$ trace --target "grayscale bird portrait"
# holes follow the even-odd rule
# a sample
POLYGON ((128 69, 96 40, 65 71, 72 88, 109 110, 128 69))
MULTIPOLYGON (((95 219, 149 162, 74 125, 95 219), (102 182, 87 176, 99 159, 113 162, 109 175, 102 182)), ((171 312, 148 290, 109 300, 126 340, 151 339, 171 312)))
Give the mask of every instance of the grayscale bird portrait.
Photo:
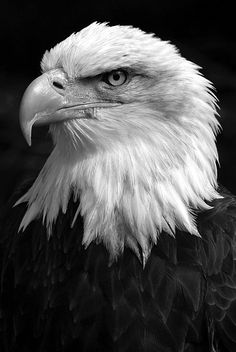
POLYGON ((1 31, 0 82, 1 98, 0 107, 1 203, 0 226, 0 352, 236 352, 236 116, 236 59, 233 11, 230 7, 191 0, 173 3, 106 1, 83 4, 76 2, 64 4, 37 0, 33 2, 4 2, 0 15, 1 31))

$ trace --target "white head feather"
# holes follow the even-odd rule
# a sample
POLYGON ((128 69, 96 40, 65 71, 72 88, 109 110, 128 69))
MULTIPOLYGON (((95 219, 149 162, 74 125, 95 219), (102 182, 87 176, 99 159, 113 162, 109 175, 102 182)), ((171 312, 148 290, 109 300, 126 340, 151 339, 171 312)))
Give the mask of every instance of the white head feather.
POLYGON ((53 136, 55 147, 35 182, 27 193, 18 203, 28 201, 28 209, 21 223, 23 229, 35 218, 42 215, 49 232, 58 215, 60 207, 66 213, 70 195, 80 202, 74 221, 79 211, 84 218, 84 233, 83 242, 87 246, 95 239, 104 243, 113 258, 123 251, 124 246, 128 246, 138 253, 138 248, 142 249, 143 259, 147 258, 153 245, 163 230, 173 236, 177 227, 191 234, 199 235, 194 219, 196 210, 208 209, 206 202, 218 197, 217 189, 217 152, 215 144, 215 135, 218 129, 218 123, 215 117, 215 99, 210 90, 212 85, 198 72, 198 67, 181 56, 174 46, 138 29, 126 26, 116 26, 110 27, 105 24, 94 23, 77 33, 72 35, 45 54, 42 61, 42 71, 58 68, 62 68, 71 80, 94 77, 104 72, 124 68, 129 71, 132 77, 128 85, 107 93, 123 103, 120 107, 108 109, 97 108, 90 111, 96 119, 73 120, 51 126, 50 130, 53 136))

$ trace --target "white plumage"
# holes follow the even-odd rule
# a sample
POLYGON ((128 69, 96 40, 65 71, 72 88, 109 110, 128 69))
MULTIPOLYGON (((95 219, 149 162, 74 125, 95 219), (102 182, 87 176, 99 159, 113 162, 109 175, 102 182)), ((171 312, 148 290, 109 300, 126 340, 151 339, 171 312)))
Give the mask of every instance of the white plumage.
POLYGON ((99 106, 88 108, 84 119, 74 119, 58 124, 51 124, 50 129, 55 146, 53 151, 32 187, 17 203, 28 202, 28 208, 20 227, 24 229, 35 218, 42 214, 49 233, 53 223, 56 219, 60 208, 65 212, 71 195, 80 202, 78 210, 84 217, 84 234, 83 241, 86 247, 94 240, 102 241, 108 249, 112 258, 116 258, 123 250, 124 246, 128 246, 138 254, 138 244, 142 249, 144 262, 162 230, 174 236, 176 227, 195 235, 199 235, 194 221, 196 209, 207 209, 206 201, 220 197, 216 191, 217 183, 215 135, 218 129, 215 106, 215 98, 211 91, 211 83, 199 74, 197 66, 182 57, 174 46, 136 28, 93 23, 78 33, 72 35, 45 54, 42 61, 43 72, 56 69, 64 71, 75 93, 86 92, 87 99, 95 101, 111 101, 120 105, 104 108, 99 106), (127 83, 118 87, 108 87, 101 79, 101 74, 117 69, 125 70, 128 74, 127 83))

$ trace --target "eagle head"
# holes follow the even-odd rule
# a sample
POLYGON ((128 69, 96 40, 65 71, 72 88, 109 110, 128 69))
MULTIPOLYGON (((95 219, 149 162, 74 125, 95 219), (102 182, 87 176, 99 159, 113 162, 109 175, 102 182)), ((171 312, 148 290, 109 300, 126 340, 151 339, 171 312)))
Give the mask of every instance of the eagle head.
POLYGON ((200 74, 196 65, 182 57, 173 45, 138 29, 128 26, 109 26, 105 24, 94 23, 79 32, 73 34, 44 54, 41 64, 42 75, 30 84, 23 97, 20 110, 20 123, 26 139, 30 145, 32 125, 48 124, 54 143, 54 149, 33 185, 17 203, 28 202, 28 207, 20 226, 24 230, 35 217, 41 217, 50 235, 61 208, 66 214, 70 197, 79 203, 71 226, 75 226, 78 213, 84 218, 83 241, 86 247, 94 240, 103 242, 114 259, 128 246, 138 255, 140 248, 144 259, 148 257, 153 244, 157 243, 159 234, 166 233, 174 236, 177 227, 193 235, 199 235, 195 221, 195 212, 209 207, 205 202, 218 197, 217 183, 215 135, 219 126, 216 118, 215 98, 211 91, 211 83, 200 74))

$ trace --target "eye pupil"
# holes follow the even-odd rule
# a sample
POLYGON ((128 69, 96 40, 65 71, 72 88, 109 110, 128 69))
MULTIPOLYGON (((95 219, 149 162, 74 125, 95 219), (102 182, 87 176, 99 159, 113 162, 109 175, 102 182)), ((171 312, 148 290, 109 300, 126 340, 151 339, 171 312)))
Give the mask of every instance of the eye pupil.
POLYGON ((120 79, 120 74, 116 73, 113 74, 113 78, 116 82, 117 81, 120 79))

